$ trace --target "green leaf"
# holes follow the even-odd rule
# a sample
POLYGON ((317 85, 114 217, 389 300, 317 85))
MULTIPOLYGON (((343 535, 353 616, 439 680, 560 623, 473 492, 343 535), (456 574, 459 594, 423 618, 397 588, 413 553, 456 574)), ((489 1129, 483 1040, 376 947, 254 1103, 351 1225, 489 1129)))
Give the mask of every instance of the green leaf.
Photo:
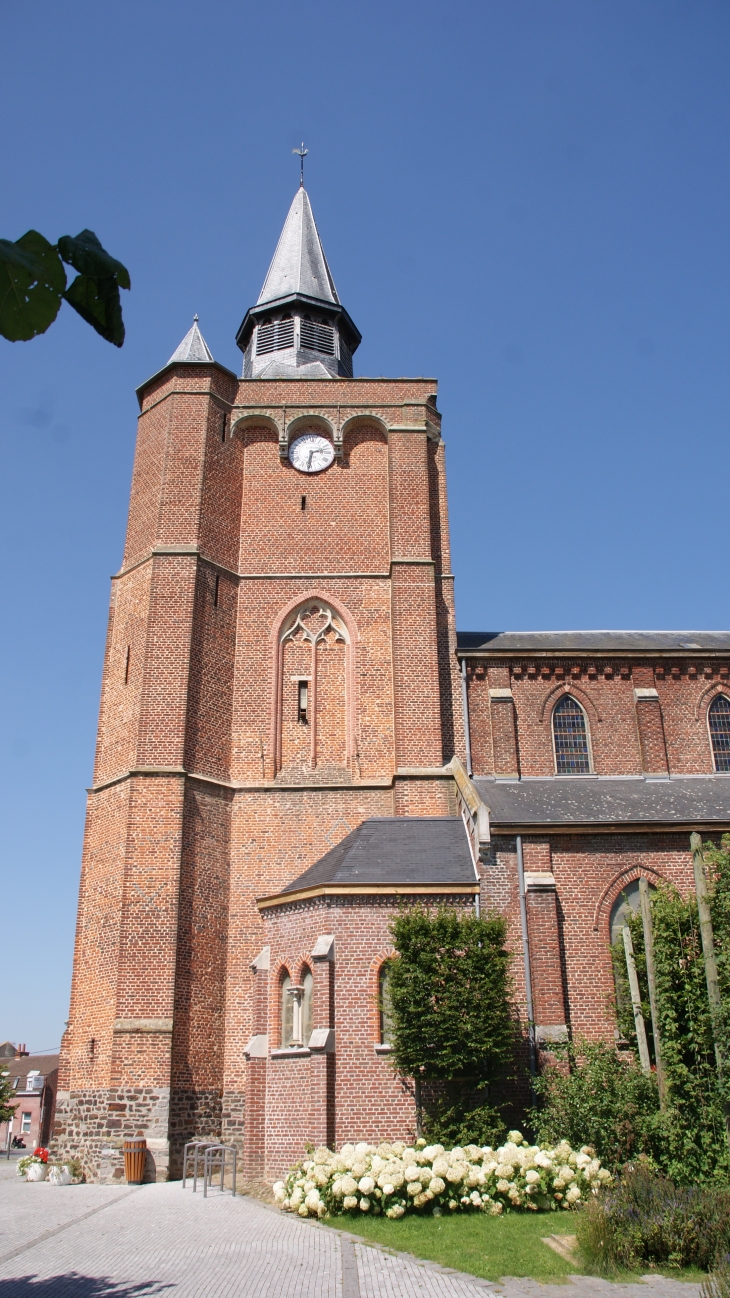
POLYGON ((127 290, 131 287, 130 275, 124 265, 105 251, 96 235, 91 230, 83 230, 77 237, 63 236, 58 240, 58 248, 63 260, 81 274, 96 279, 114 278, 120 287, 127 290))
POLYGON ((99 278, 81 273, 72 283, 63 296, 68 303, 105 339, 118 347, 122 346, 125 335, 118 284, 116 278, 109 276, 99 278))
POLYGON ((57 250, 38 231, 30 230, 16 242, 0 240, 0 333, 11 341, 27 340, 46 331, 57 316, 66 284, 65 271, 57 250))

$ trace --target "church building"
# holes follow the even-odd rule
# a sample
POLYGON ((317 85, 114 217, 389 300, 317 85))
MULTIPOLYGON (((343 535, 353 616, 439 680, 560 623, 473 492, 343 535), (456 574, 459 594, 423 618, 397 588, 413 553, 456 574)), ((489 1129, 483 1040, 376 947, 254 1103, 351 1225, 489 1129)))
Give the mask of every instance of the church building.
POLYGON ((54 1141, 57 1152, 80 1155, 89 1179, 120 1179, 124 1138, 146 1137, 150 1178, 180 1174, 182 1144, 196 1137, 219 1137, 240 1150, 247 1179, 279 1176, 312 1143, 392 1139, 413 1134, 413 1090, 393 1071, 382 999, 392 947, 390 923, 410 903, 500 910, 507 918, 518 1009, 544 1049, 571 1036, 613 1039, 616 1027, 610 945, 626 905, 635 904, 639 877, 692 887, 691 830, 716 837, 730 828, 730 632, 460 632, 456 629, 442 429, 435 379, 355 377, 360 333, 337 294, 304 187, 294 198, 262 290, 238 329, 242 378, 214 360, 196 322, 166 365, 138 388, 140 414, 124 560, 113 579, 93 783, 89 791, 69 1022, 62 1044, 54 1141))

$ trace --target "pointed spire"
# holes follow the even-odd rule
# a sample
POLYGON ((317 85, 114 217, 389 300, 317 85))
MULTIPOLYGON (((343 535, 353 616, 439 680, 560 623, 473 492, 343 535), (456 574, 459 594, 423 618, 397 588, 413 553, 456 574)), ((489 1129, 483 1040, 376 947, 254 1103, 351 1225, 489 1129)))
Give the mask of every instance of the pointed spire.
POLYGON ((301 185, 291 205, 272 261, 257 303, 257 307, 296 294, 339 305, 339 300, 319 236, 306 190, 301 185))
POLYGON ((169 360, 167 364, 183 362, 198 362, 209 363, 215 361, 198 327, 198 315, 195 314, 193 325, 169 360))

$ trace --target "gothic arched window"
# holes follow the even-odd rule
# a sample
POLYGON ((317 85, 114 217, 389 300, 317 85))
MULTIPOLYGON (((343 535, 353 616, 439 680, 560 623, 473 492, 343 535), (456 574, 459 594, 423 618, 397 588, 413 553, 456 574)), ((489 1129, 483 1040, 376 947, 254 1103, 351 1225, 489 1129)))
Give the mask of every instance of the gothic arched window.
POLYGON ((716 772, 730 772, 730 700, 725 694, 718 694, 711 703, 708 714, 708 720, 715 767, 716 772))
POLYGON ((280 632, 280 714, 277 761, 277 769, 286 771, 295 780, 303 770, 329 769, 333 777, 347 773, 352 747, 348 727, 349 690, 348 677, 349 634, 342 618, 321 599, 312 599, 303 603, 288 616, 280 632))
POLYGON ((554 707, 552 718, 556 773, 566 775, 585 774, 591 771, 587 726, 585 714, 581 706, 573 696, 566 693, 554 707))

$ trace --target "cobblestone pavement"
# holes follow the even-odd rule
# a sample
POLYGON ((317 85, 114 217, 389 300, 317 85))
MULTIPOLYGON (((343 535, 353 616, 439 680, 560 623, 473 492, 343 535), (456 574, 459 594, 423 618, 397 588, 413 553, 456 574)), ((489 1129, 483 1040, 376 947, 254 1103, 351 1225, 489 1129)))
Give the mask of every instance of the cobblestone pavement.
POLYGON ((574 1277, 568 1285, 547 1287, 530 1280, 505 1280, 496 1285, 408 1257, 367 1246, 344 1233, 284 1215, 252 1199, 211 1192, 208 1199, 177 1182, 139 1187, 107 1186, 52 1187, 46 1183, 28 1184, 17 1178, 13 1164, 0 1164, 0 1298, 145 1298, 148 1294, 177 1298, 485 1298, 486 1293, 512 1298, 675 1298, 698 1298, 699 1286, 652 1277, 645 1284, 619 1285, 585 1277, 574 1277))

